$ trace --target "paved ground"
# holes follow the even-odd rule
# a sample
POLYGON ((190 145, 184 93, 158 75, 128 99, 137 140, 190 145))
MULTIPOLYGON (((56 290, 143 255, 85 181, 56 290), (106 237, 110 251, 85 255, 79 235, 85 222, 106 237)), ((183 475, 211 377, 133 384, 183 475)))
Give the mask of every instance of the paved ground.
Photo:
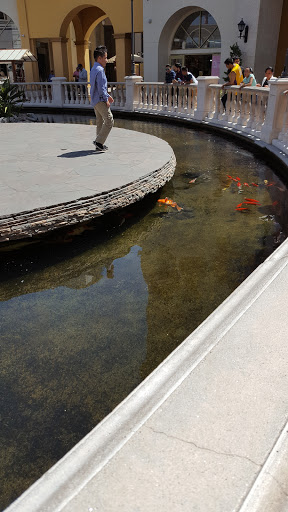
POLYGON ((175 158, 172 148, 163 140, 147 134, 117 128, 113 129, 107 141, 109 151, 97 154, 92 142, 95 138, 95 126, 35 123, 23 124, 11 124, 0 124, 0 133, 2 150, 0 168, 0 241, 7 241, 45 232, 55 228, 87 220, 117 208, 123 207, 142 198, 147 194, 157 190, 173 176, 175 168, 175 158))
POLYGON ((166 142, 158 138, 142 133, 114 128, 107 141, 110 150, 104 154, 96 154, 92 142, 95 138, 95 126, 32 123, 28 124, 11 124, 0 124, 1 147, 5 150, 1 152, 0 177, 1 184, 0 193, 0 216, 22 211, 56 204, 107 191, 127 184, 161 167, 168 161, 171 150, 166 142))

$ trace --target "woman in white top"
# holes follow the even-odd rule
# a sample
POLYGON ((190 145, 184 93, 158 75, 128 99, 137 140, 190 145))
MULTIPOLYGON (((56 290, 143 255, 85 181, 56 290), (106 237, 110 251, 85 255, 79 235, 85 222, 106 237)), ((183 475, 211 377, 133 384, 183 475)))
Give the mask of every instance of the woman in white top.
POLYGON ((269 84, 268 81, 273 78, 275 78, 273 75, 273 67, 269 66, 265 69, 265 75, 263 79, 261 84, 259 83, 258 82, 257 87, 264 87, 269 88, 269 84))

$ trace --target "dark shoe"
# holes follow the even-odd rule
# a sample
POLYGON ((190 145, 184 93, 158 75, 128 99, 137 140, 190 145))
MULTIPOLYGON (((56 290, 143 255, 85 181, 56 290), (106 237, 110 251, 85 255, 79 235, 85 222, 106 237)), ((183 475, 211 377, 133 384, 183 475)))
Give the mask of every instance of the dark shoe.
POLYGON ((96 153, 105 153, 105 150, 104 149, 99 147, 96 145, 95 149, 96 153))
POLYGON ((109 148, 105 145, 103 145, 101 144, 96 142, 96 140, 94 140, 93 143, 96 147, 100 147, 100 149, 104 149, 102 150, 107 151, 108 149, 109 148))

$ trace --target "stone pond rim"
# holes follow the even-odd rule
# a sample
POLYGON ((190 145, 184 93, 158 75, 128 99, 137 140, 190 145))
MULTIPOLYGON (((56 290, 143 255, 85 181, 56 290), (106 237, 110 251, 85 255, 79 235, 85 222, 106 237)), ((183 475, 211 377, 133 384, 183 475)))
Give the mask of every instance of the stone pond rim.
POLYGON ((103 154, 96 154, 92 142, 95 138, 95 126, 56 124, 10 124, 0 125, 1 140, 6 149, 1 159, 0 174, 2 185, 0 189, 0 242, 6 242, 28 238, 60 228, 88 221, 112 211, 120 209, 142 199, 148 194, 156 192, 175 174, 176 158, 170 145, 158 137, 125 129, 113 128, 108 140, 109 151, 103 154))

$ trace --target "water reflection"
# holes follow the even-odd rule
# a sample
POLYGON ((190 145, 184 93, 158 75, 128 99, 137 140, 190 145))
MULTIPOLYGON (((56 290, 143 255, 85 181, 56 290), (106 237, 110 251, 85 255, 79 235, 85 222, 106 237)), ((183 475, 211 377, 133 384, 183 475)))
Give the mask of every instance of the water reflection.
POLYGON ((133 121, 118 120, 116 125, 148 132, 166 139, 172 146, 177 158, 176 175, 158 195, 116 214, 101 231, 98 220, 67 232, 53 235, 36 244, 13 251, 1 251, 1 314, 2 320, 1 343, 1 432, 0 455, 2 460, 0 477, 5 486, 1 505, 5 506, 62 456, 104 417, 231 293, 244 278, 277 247, 287 235, 287 190, 273 169, 247 150, 219 137, 172 126, 133 121), (237 212, 234 208, 246 198, 252 197, 261 203, 246 213, 237 212), (238 176, 242 183, 257 182, 258 186, 241 193, 237 184, 229 179, 228 175, 238 176), (156 202, 158 198, 168 196, 184 209, 179 211, 156 202))

